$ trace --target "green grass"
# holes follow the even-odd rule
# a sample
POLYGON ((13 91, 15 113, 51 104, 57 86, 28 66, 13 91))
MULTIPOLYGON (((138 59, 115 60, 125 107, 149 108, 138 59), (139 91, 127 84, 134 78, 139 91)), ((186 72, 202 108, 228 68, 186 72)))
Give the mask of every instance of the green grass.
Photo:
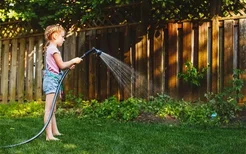
MULTIPOLYGON (((72 117, 57 117, 59 129, 64 135, 60 137, 61 141, 45 141, 45 137, 44 132, 40 137, 33 141, 24 145, 7 149, 0 149, 0 153, 7 154, 62 154, 139 154, 182 154, 232 154, 230 153, 244 154, 246 150, 246 133, 245 128, 202 128, 174 126, 162 124, 152 124, 132 122, 121 122, 93 119, 95 120, 84 119, 80 119, 72 117)), ((14 144, 25 140, 36 134, 43 126, 41 115, 37 117, 7 118, 0 118, 0 146, 14 144)))

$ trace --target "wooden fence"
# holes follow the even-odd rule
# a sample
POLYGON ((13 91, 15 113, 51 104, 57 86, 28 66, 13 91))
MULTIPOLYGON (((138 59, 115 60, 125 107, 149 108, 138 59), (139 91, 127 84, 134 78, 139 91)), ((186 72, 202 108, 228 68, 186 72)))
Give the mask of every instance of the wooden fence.
MULTIPOLYGON (((124 62, 135 69, 136 72, 140 72, 145 78, 147 82, 142 82, 147 91, 147 97, 159 93, 166 93, 174 97, 190 100, 194 100, 202 96, 207 92, 217 92, 226 87, 232 78, 233 69, 240 69, 244 70, 246 67, 246 62, 245 58, 246 54, 246 19, 217 19, 201 22, 185 22, 161 24, 157 27, 153 27, 142 24, 123 25, 114 27, 89 29, 85 29, 68 36, 61 50, 65 61, 77 56, 81 56, 85 52, 93 47, 100 49, 104 52, 124 62), (200 87, 195 88, 177 77, 178 73, 184 71, 184 62, 191 61, 197 69, 209 66, 205 77, 202 81, 200 87)), ((44 54, 42 49, 44 42, 43 35, 35 35, 23 38, 3 39, 0 42, 0 92, 2 102, 14 101, 37 100, 43 100, 44 96, 42 92, 42 75, 44 54)), ((64 82, 64 87, 66 95, 70 91, 77 96, 82 95, 87 99, 95 98, 101 100, 114 95, 120 99, 124 99, 130 96, 118 83, 109 69, 98 56, 87 56, 82 63, 77 66, 75 70, 70 71, 64 82)), ((242 75, 241 78, 245 79, 246 75, 242 75)), ((246 92, 245 85, 242 93, 246 92)), ((245 98, 240 101, 244 102, 245 98)), ((133 84, 135 87, 139 85, 133 84)))

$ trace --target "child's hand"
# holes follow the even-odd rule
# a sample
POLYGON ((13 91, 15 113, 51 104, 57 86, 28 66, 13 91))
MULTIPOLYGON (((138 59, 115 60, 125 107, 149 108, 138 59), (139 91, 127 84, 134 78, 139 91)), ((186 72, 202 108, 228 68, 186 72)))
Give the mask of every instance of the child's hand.
POLYGON ((77 57, 73 59, 73 63, 75 64, 79 64, 82 60, 81 58, 77 57))
POLYGON ((68 69, 74 69, 75 67, 75 65, 73 65, 68 69))

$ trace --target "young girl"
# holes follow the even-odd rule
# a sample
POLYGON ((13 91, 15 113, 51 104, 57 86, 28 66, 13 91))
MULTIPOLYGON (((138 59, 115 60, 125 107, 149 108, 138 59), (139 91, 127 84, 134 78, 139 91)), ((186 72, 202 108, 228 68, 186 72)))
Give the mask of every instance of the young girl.
MULTIPOLYGON (((61 54, 57 47, 63 46, 62 45, 65 40, 64 37, 65 36, 65 32, 64 28, 60 25, 55 24, 57 25, 52 25, 48 26, 45 30, 45 38, 47 42, 45 47, 46 55, 46 69, 44 73, 43 86, 43 90, 46 96, 46 100, 44 118, 44 122, 45 124, 48 119, 49 115, 51 111, 52 106, 52 102, 58 85, 60 79, 62 75, 61 70, 64 69, 68 68, 72 69, 76 66, 74 65, 80 63, 82 59, 78 57, 75 58, 65 62, 62 59, 61 54)), ((55 114, 55 110, 49 124, 46 129, 46 140, 60 140, 54 136, 60 136, 61 134, 57 127, 55 114)))

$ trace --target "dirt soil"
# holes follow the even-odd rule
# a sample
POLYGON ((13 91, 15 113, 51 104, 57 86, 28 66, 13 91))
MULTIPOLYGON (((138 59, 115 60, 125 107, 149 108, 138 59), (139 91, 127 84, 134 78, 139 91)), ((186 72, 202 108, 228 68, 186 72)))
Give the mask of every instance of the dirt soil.
POLYGON ((178 120, 170 116, 168 116, 164 118, 162 118, 150 113, 141 113, 135 120, 135 121, 149 123, 158 123, 173 124, 178 124, 179 122, 178 120))

